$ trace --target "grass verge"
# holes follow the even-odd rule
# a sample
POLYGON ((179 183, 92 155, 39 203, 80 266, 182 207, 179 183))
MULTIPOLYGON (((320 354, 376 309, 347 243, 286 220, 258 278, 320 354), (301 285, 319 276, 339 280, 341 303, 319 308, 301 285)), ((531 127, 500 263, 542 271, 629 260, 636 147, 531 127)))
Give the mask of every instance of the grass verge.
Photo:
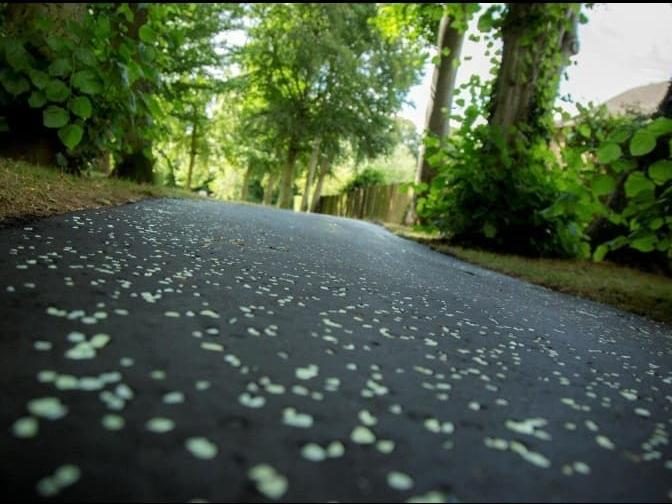
POLYGON ((440 236, 419 232, 407 227, 391 224, 383 224, 387 229, 404 238, 411 239, 427 245, 437 251, 474 264, 562 292, 612 305, 624 310, 664 322, 672 323, 672 279, 643 272, 608 262, 596 263, 588 261, 530 258, 459 247, 448 244, 440 236))
POLYGON ((23 162, 0 158, 0 225, 12 221, 43 217, 84 209, 118 205, 154 197, 197 197, 188 191, 157 186, 141 185, 116 179, 81 177, 64 174, 57 170, 38 166, 23 162))

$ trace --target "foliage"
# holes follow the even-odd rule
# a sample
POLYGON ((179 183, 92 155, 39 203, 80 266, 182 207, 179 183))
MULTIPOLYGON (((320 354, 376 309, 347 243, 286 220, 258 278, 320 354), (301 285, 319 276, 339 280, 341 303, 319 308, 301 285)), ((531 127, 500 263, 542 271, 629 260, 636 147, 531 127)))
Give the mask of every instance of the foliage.
POLYGON ((155 97, 133 85, 140 79, 157 84, 158 74, 153 64, 156 57, 154 46, 156 34, 149 24, 143 24, 138 40, 125 36, 137 13, 126 4, 96 4, 77 15, 61 20, 35 7, 35 18, 19 26, 5 26, 0 45, 0 60, 3 64, 0 79, 3 88, 0 94, 0 107, 11 109, 12 114, 6 117, 8 134, 19 116, 16 109, 34 109, 42 112, 41 127, 56 130, 67 156, 91 159, 102 151, 124 151, 124 132, 147 116, 146 123, 159 111, 155 97))
POLYGON ((604 109, 584 108, 573 127, 567 134, 567 145, 563 153, 567 176, 561 197, 550 211, 554 214, 575 212, 583 228, 588 229, 599 219, 611 224, 619 233, 607 241, 594 243, 593 258, 599 261, 612 251, 627 247, 646 253, 657 251, 672 258, 672 155, 672 119, 663 117, 649 118, 630 115, 615 117, 609 117, 604 109))
POLYGON ((485 125, 473 126, 465 121, 461 128, 434 157, 433 162, 439 163, 440 170, 423 197, 419 198, 417 211, 430 226, 436 227, 457 243, 527 255, 554 256, 574 256, 580 253, 581 246, 579 230, 570 214, 550 214, 544 211, 554 204, 558 190, 557 180, 553 175, 553 154, 541 143, 524 146, 528 156, 523 160, 517 158, 515 165, 504 141, 485 125), (486 151, 485 145, 495 146, 486 151))
MULTIPOLYGON (((470 92, 470 103, 466 106, 459 130, 449 139, 426 138, 428 161, 439 172, 430 185, 421 184, 415 188, 423 196, 418 199, 418 215, 427 223, 441 230, 458 243, 529 255, 556 256, 586 255, 587 248, 574 214, 547 211, 557 200, 562 182, 558 160, 547 143, 552 134, 552 111, 564 56, 560 42, 573 12, 581 6, 535 4, 527 6, 509 4, 501 17, 501 7, 495 6, 481 15, 478 28, 482 31, 501 30, 504 45, 500 67, 493 83, 482 83, 475 78, 464 88, 470 92), (512 100, 521 107, 511 108, 512 100), (508 94, 516 94, 515 100, 508 94)), ((461 97, 458 105, 466 105, 466 100, 461 97)))
POLYGON ((130 5, 123 4, 92 4, 67 7, 63 5, 12 7, 21 10, 18 23, 4 23, 0 46, 0 61, 6 63, 0 74, 0 107, 7 108, 3 123, 9 135, 22 118, 21 110, 41 110, 41 123, 29 125, 31 134, 43 127, 47 135, 54 129, 62 146, 60 159, 69 159, 79 166, 109 151, 119 158, 133 151, 137 145, 171 134, 170 118, 203 122, 205 105, 216 91, 219 80, 209 75, 207 70, 223 63, 213 38, 230 24, 237 13, 236 8, 205 4, 130 5))
POLYGON ((385 180, 385 174, 380 171, 370 168, 368 168, 363 171, 351 179, 342 190, 342 193, 350 192, 362 188, 383 184, 385 180))
POLYGON ((332 157, 341 153, 344 141, 351 145, 356 157, 370 157, 391 148, 394 125, 392 113, 401 106, 405 92, 416 81, 422 63, 416 46, 405 44, 401 41, 387 38, 373 25, 377 12, 375 4, 301 4, 279 5, 259 4, 254 6, 255 23, 249 30, 249 41, 240 53, 240 61, 245 71, 241 84, 245 86, 250 120, 256 122, 256 130, 264 130, 273 138, 272 143, 286 150, 308 151, 313 140, 320 137, 323 152, 332 157))

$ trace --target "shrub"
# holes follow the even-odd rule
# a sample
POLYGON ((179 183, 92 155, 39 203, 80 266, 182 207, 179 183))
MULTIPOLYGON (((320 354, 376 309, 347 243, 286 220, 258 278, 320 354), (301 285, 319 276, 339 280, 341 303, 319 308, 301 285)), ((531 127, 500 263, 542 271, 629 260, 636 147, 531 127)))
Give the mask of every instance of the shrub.
POLYGON ((341 192, 344 193, 350 192, 361 188, 383 184, 385 181, 385 175, 379 171, 371 168, 367 168, 358 174, 345 185, 341 192))
POLYGON ((417 187, 426 194, 418 200, 418 214, 429 225, 440 230, 455 243, 526 255, 555 256, 576 256, 586 253, 580 230, 573 214, 547 213, 547 209, 553 206, 560 194, 558 164, 555 156, 544 142, 531 143, 520 132, 515 136, 515 150, 487 125, 476 126, 466 120, 459 131, 448 140, 447 144, 430 157, 430 162, 439 170, 430 187, 417 187))

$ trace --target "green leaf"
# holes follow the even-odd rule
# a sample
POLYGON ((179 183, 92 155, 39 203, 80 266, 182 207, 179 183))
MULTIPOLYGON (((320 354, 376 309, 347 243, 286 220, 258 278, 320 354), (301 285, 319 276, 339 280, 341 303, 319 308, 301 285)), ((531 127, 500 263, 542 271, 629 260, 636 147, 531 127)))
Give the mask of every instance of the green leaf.
POLYGON ((60 128, 64 126, 68 123, 69 119, 69 115, 68 111, 60 107, 52 105, 46 108, 43 112, 43 123, 45 127, 52 128, 60 128))
POLYGON ((601 196, 605 195, 610 194, 615 190, 616 185, 614 180, 611 176, 607 175, 597 175, 592 182, 592 189, 593 193, 597 196, 601 196))
POLYGON ((606 140, 607 142, 616 143, 620 144, 626 141, 631 136, 631 132, 627 127, 622 127, 615 130, 608 135, 606 140))
POLYGON ((651 221, 648 224, 649 229, 654 230, 654 231, 660 229, 664 224, 664 220, 662 217, 658 217, 656 218, 655 218, 651 221))
POLYGON ((96 22, 94 28, 95 33, 99 39, 105 39, 109 37, 111 33, 111 27, 110 20, 106 17, 100 17, 96 22))
POLYGON ((659 185, 663 184, 672 178, 672 160, 660 160, 650 165, 648 172, 651 179, 659 185))
POLYGON ((580 124, 577 128, 577 130, 582 137, 589 139, 591 135, 591 128, 586 124, 580 124))
POLYGON ((49 81, 49 77, 48 74, 42 71, 34 69, 30 69, 28 74, 34 86, 39 89, 44 89, 47 85, 49 81))
POLYGON ((143 77, 144 73, 142 67, 133 61, 132 60, 128 62, 127 68, 128 72, 129 84, 133 84, 137 80, 143 77))
POLYGON ((25 70, 31 67, 32 61, 32 57, 25 49, 22 43, 15 39, 7 39, 4 44, 5 50, 5 57, 8 64, 16 70, 25 70))
POLYGON ((440 143, 439 139, 434 136, 428 136, 424 138, 424 143, 427 148, 434 148, 439 147, 440 143))
POLYGON ((600 163, 604 164, 608 164, 619 159, 622 155, 622 151, 619 145, 612 143, 607 143, 599 147, 597 151, 597 158, 600 163))
POLYGON ((488 222, 486 222, 483 227, 483 232, 486 237, 490 239, 494 238, 497 234, 497 230, 495 226, 488 222))
POLYGON ((141 26, 138 33, 141 41, 148 44, 152 44, 156 42, 156 34, 152 28, 146 24, 141 26))
POLYGON ((117 13, 124 15, 128 23, 132 23, 134 18, 134 13, 126 3, 122 3, 117 10, 117 13))
POLYGON ((46 85, 45 92, 46 96, 49 101, 58 102, 62 102, 66 100, 70 95, 70 89, 66 86, 64 82, 57 79, 53 79, 46 85))
POLYGON ((646 131, 650 133, 655 137, 656 137, 670 133, 672 133, 672 119, 665 117, 659 117, 646 126, 646 131))
POLYGON ((102 85, 94 72, 90 70, 84 70, 76 72, 73 76, 72 84, 83 93, 93 95, 100 93, 102 90, 102 85))
POLYGON ((0 116, 0 133, 9 131, 9 126, 5 117, 4 116, 0 116))
POLYGON ((593 254, 593 260, 597 262, 601 262, 609 251, 609 247, 607 245, 603 244, 598 246, 593 254))
POLYGON ((649 191, 652 192, 655 190, 655 185, 643 174, 639 172, 634 172, 629 175, 625 183, 625 193, 628 198, 632 198, 640 194, 640 193, 649 191))
POLYGON ((36 90, 31 93, 31 95, 28 100, 29 106, 33 108, 39 108, 43 107, 46 103, 47 99, 44 94, 40 90, 36 90))
POLYGON ((48 71, 51 76, 61 77, 65 77, 70 74, 72 70, 72 66, 68 58, 60 58, 53 61, 49 66, 48 71))
POLYGON ((87 48, 77 48, 74 53, 75 57, 82 63, 89 66, 96 66, 96 58, 94 52, 87 48))
POLYGON ((5 89, 14 96, 17 96, 30 90, 30 82, 25 78, 8 69, 0 74, 0 81, 5 89))
POLYGON ((58 130, 58 135, 64 145, 70 150, 74 149, 81 141, 83 136, 83 128, 77 124, 70 124, 58 130))
POLYGON ((153 96, 149 95, 142 98, 147 108, 153 117, 161 116, 162 112, 161 107, 156 99, 153 96))
POLYGON ((620 159, 609 165, 613 170, 617 172, 625 172, 633 170, 637 167, 637 162, 632 159, 620 159))
POLYGON ((640 130, 634 134, 630 142, 630 151, 633 156, 641 156, 651 152, 655 148, 656 142, 656 138, 649 132, 645 130, 640 130))
POLYGON ((630 246, 633 248, 642 252, 649 252, 654 251, 657 239, 656 234, 652 233, 636 239, 631 242, 630 246))
POLYGON ((83 96, 79 96, 70 101, 70 110, 77 116, 83 119, 87 119, 91 117, 92 113, 92 105, 88 97, 83 96))
POLYGON ((672 247, 670 246, 672 245, 669 239, 667 238, 662 238, 664 239, 659 239, 656 247, 658 251, 665 252, 669 253, 672 247))
POLYGON ((480 17, 477 24, 477 27, 480 32, 486 32, 492 29, 494 25, 494 20, 492 14, 493 13, 489 10, 482 15, 480 17))
POLYGON ((55 52, 60 52, 66 47, 65 38, 53 35, 46 38, 47 45, 55 52))

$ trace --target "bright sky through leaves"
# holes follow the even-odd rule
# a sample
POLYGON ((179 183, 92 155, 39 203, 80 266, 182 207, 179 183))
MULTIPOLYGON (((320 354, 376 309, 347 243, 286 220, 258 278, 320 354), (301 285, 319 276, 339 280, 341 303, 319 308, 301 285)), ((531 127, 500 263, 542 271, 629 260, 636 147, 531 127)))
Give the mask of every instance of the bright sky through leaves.
MULTIPOLYGON (((601 103, 634 87, 666 80, 672 76, 672 6, 668 3, 597 4, 592 10, 587 11, 589 22, 579 27, 580 52, 574 59, 577 64, 568 69, 569 80, 562 82, 560 91, 563 96, 569 93, 575 101, 586 103, 590 101, 601 103)), ((458 75, 458 85, 464 83, 474 73, 486 78, 490 70, 490 64, 485 54, 485 41, 473 42, 466 39, 462 55, 468 59, 462 61, 458 75)), ((406 105, 399 115, 413 121, 420 130, 424 126, 426 106, 432 77, 432 65, 428 62, 423 80, 409 92, 408 99, 416 106, 406 105)), ((477 15, 471 24, 469 33, 476 33, 477 15)), ((564 105, 572 113, 575 109, 570 105, 564 105)), ((483 4, 482 11, 490 4, 483 4)))

